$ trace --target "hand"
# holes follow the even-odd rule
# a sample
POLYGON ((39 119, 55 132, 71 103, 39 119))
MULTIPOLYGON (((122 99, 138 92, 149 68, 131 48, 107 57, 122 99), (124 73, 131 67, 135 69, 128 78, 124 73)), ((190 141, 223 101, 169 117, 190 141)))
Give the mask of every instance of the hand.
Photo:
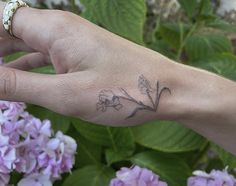
MULTIPOLYGON (((10 39, 6 33, 2 30, 0 32, 2 37, 0 43, 1 51, 0 55, 3 56, 18 51, 25 51, 30 53, 14 61, 3 66, 12 68, 0 68, 2 82, 0 85, 1 99, 17 101, 22 101, 39 105, 63 114, 76 116, 92 122, 107 124, 136 124, 157 118, 157 111, 162 104, 161 99, 170 97, 171 91, 169 87, 170 82, 161 82, 165 79, 161 77, 167 72, 160 69, 169 68, 169 63, 163 64, 167 59, 158 55, 154 52, 134 44, 111 33, 97 26, 92 24, 78 16, 68 12, 47 10, 39 10, 31 8, 20 8, 14 16, 13 27, 13 34, 21 39, 10 39), (47 65, 52 63, 58 75, 45 75, 26 72, 33 68, 47 65), (160 64, 155 62, 160 60, 160 64)), ((2 9, 5 3, 0 3, 2 9)), ((159 112, 165 112, 164 108, 159 112)))
MULTIPOLYGON (((201 134, 235 154, 236 150, 234 145, 236 126, 235 112, 236 108, 236 100, 235 96, 236 88, 235 83, 210 73, 173 62, 158 53, 132 43, 105 30, 71 13, 52 10, 39 10, 31 8, 20 8, 15 14, 13 22, 13 33, 20 39, 10 39, 6 33, 0 27, 0 45, 1 49, 0 53, 1 57, 17 51, 25 51, 29 54, 0 68, 0 99, 14 101, 21 101, 46 107, 54 111, 67 115, 75 116, 94 123, 119 126, 133 125, 157 119, 178 121, 201 134), (33 68, 44 66, 52 63, 58 75, 46 75, 27 72, 33 68)), ((4 8, 4 3, 0 3, 0 10, 4 8)))

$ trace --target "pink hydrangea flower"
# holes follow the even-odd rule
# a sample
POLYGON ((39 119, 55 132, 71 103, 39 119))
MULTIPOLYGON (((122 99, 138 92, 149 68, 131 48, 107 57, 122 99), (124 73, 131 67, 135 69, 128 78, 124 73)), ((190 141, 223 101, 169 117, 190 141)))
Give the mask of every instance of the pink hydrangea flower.
POLYGON ((52 186, 52 183, 49 176, 48 175, 38 174, 33 174, 27 177, 22 179, 18 184, 18 186, 52 186))
POLYGON ((4 146, 0 148, 0 172, 3 173, 10 173, 15 167, 15 162, 17 159, 16 154, 16 150, 17 149, 6 146, 4 146))
POLYGON ((8 174, 4 174, 0 173, 0 186, 6 186, 9 182, 10 180, 10 176, 8 174))
POLYGON ((222 171, 217 170, 213 170, 209 173, 207 173, 203 171, 194 171, 193 174, 195 176, 190 177, 188 180, 187 186, 235 186, 236 184, 236 180, 233 175, 230 175, 227 170, 227 168, 222 171))
POLYGON ((54 178, 59 178, 61 173, 70 171, 72 168, 75 160, 74 157, 75 152, 77 147, 76 143, 72 137, 66 136, 62 133, 58 131, 54 138, 50 139, 46 144, 45 147, 45 151, 38 156, 38 159, 39 165, 43 172, 50 175, 54 178))
POLYGON ((0 101, 0 186, 7 185, 10 179, 9 173, 16 171, 23 174, 24 178, 19 182, 18 186, 26 186, 30 185, 41 186, 51 186, 54 180, 60 179, 60 175, 71 170, 75 162, 75 156, 77 145, 74 139, 65 135, 61 132, 57 132, 55 136, 49 120, 40 121, 42 120, 36 118, 25 111, 26 106, 24 103, 20 103, 4 101, 0 101))
POLYGON ((142 168, 138 166, 134 166, 130 168, 121 168, 116 174, 116 178, 112 179, 109 186, 167 186, 167 183, 164 182, 159 180, 159 176, 155 174, 151 171, 145 168, 142 168))

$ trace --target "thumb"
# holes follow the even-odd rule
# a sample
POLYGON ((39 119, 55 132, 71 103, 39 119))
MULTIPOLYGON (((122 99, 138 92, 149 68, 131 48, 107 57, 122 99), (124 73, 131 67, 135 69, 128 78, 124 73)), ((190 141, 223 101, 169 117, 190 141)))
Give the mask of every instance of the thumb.
POLYGON ((48 107, 48 104, 51 102, 52 98, 48 93, 48 92, 52 92, 53 93, 54 86, 56 81, 56 76, 54 75, 48 75, 29 72, 27 72, 10 68, 2 67, 0 67, 0 99, 2 100, 15 101, 20 101, 48 107))

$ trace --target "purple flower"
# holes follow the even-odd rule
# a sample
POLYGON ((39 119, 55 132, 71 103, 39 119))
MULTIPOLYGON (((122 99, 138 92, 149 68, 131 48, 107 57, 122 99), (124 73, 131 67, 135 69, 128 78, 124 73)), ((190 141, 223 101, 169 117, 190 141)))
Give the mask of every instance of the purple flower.
POLYGON ((222 171, 216 170, 212 170, 209 174, 203 171, 194 171, 193 174, 195 176, 190 177, 188 180, 187 186, 235 186, 236 184, 236 179, 231 175, 227 172, 227 168, 222 171))
POLYGON ((0 148, 0 173, 10 173, 13 169, 14 167, 15 169, 15 162, 17 158, 16 155, 16 149, 6 146, 0 148))
POLYGON ((127 168, 121 168, 121 170, 116 173, 116 178, 112 179, 109 186, 167 186, 167 183, 164 182, 159 180, 159 176, 155 174, 151 171, 145 168, 141 168, 138 166, 133 166, 135 167, 127 168))
POLYGON ((40 119, 36 118, 25 111, 26 106, 24 103, 20 103, 4 101, 0 101, 0 186, 8 185, 10 178, 9 174, 14 171, 24 174, 24 178, 20 181, 19 186, 26 186, 30 185, 41 186, 51 186, 54 181, 60 178, 61 173, 70 172, 75 162, 75 156, 77 145, 74 139, 65 135, 61 132, 57 132, 55 136, 51 127, 51 122, 48 120, 41 121, 40 119))
POLYGON ((24 173, 28 175, 29 174, 33 172, 34 170, 36 173, 37 167, 37 159, 30 151, 29 154, 26 154, 26 153, 23 155, 18 155, 18 162, 17 160, 15 164, 16 166, 15 170, 20 173, 24 173))
POLYGON ((6 186, 9 182, 10 180, 10 176, 8 174, 4 174, 0 173, 0 186, 6 186))
POLYGON ((38 174, 33 174, 31 175, 26 177, 21 180, 20 181, 18 184, 18 186, 52 186, 52 182, 50 181, 50 177, 48 175, 38 174))
POLYGON ((75 153, 77 148, 77 145, 74 139, 70 137, 65 135, 61 132, 57 132, 55 138, 50 139, 47 143, 45 151, 38 156, 38 160, 40 168, 42 169, 44 174, 47 174, 54 178, 59 178, 61 173, 70 171, 72 168, 75 161, 74 156, 75 153))
POLYGON ((25 132, 27 132, 32 138, 36 138, 40 136, 41 134, 46 136, 50 137, 52 132, 51 128, 51 124, 49 120, 44 120, 43 122, 37 118, 32 118, 28 120, 25 126, 25 132))

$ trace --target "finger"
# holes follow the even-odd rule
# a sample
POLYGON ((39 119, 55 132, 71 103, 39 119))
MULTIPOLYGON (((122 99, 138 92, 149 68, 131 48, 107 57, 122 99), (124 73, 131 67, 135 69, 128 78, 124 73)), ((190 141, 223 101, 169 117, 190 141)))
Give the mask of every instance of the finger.
POLYGON ((61 113, 65 112, 64 105, 63 106, 64 101, 61 92, 65 92, 66 88, 61 86, 64 78, 59 75, 49 75, 30 72, 23 71, 15 69, 3 67, 0 67, 0 100, 14 101, 21 102, 29 103, 42 106, 57 112, 61 113))
POLYGON ((33 54, 28 54, 17 59, 9 63, 7 63, 2 66, 7 67, 8 67, 17 69, 27 71, 32 70, 32 69, 41 67, 46 66, 50 64, 50 59, 49 57, 44 55, 40 53, 31 53, 33 54))
POLYGON ((86 114, 90 109, 91 111, 91 106, 95 106, 93 101, 89 101, 94 93, 86 92, 91 89, 94 85, 93 80, 90 80, 94 75, 88 72, 83 72, 68 74, 54 75, 50 75, 35 73, 9 68, 4 67, 0 67, 0 100, 17 101, 29 103, 42 106, 59 113, 69 115, 77 115, 78 112, 81 116, 86 114))
POLYGON ((14 53, 22 51, 27 52, 33 52, 34 50, 25 44, 22 40, 18 39, 14 39, 10 38, 11 39, 4 38, 0 38, 0 46, 1 50, 0 51, 0 55, 1 57, 14 53))
POLYGON ((53 101, 50 100, 55 100, 55 98, 53 99, 53 93, 55 89, 56 76, 50 75, 41 74, 29 72, 17 70, 12 68, 0 67, 0 99, 2 100, 15 101, 20 101, 48 107, 47 106, 53 101))
MULTIPOLYGON (((46 53, 48 52, 48 48, 50 48, 52 44, 56 37, 58 37, 57 32, 62 30, 65 27, 59 25, 58 23, 64 20, 64 14, 66 14, 61 12, 63 11, 47 10, 41 10, 33 8, 26 7, 22 7, 18 9, 14 15, 12 23, 13 35, 21 39, 29 46, 40 52, 46 53)), ((0 36, 7 37, 8 37, 8 35, 3 28, 4 27, 0 27, 0 36)), ((2 14, 5 4, 4 2, 0 2, 1 17, 2 19, 2 14)))

